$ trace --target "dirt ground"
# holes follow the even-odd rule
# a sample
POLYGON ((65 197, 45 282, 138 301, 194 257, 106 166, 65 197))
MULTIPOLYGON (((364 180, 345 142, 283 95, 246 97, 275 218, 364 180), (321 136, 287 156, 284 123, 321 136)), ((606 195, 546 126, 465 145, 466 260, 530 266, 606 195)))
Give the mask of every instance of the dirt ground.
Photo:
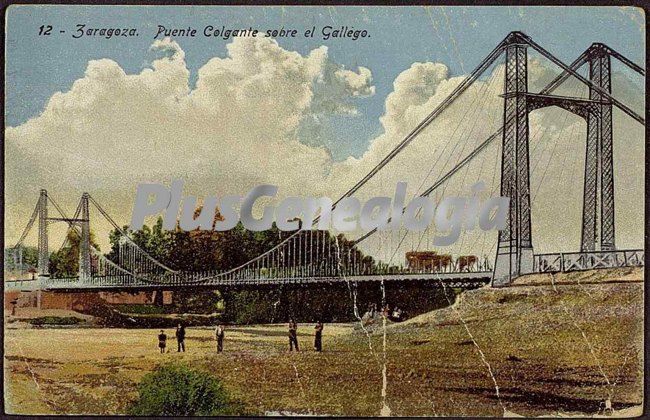
POLYGON ((129 404, 137 395, 136 385, 142 376, 162 363, 181 360, 212 373, 223 380, 227 389, 253 413, 284 413, 350 415, 510 415, 557 415, 602 413, 608 399, 618 415, 638 415, 643 401, 643 270, 637 269, 603 275, 555 276, 551 285, 538 279, 521 280, 516 286, 504 289, 485 288, 463 293, 453 306, 426 314, 398 324, 376 325, 366 331, 353 324, 325 325, 323 354, 313 352, 313 325, 302 324, 299 329, 301 353, 288 353, 287 325, 262 325, 227 328, 224 354, 216 354, 212 329, 188 328, 185 353, 177 353, 172 338, 168 354, 157 352, 157 330, 78 328, 26 328, 19 324, 5 324, 5 404, 8 412, 24 414, 125 414, 129 404))

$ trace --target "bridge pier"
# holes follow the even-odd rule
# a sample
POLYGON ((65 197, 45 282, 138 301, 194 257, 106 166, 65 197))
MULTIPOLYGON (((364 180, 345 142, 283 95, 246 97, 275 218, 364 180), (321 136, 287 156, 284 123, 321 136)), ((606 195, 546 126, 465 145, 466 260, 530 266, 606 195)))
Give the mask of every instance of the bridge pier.
MULTIPOLYGON (((581 251, 586 252, 615 250, 613 157, 612 110, 612 103, 607 101, 603 94, 590 87, 589 92, 589 99, 600 102, 597 106, 598 112, 589 114, 587 121, 587 135, 584 180, 583 210, 581 251), (600 230, 598 225, 600 220, 600 230)), ((611 94, 611 58, 607 47, 601 44, 593 44, 588 51, 589 79, 596 86, 611 94)))
POLYGON ((48 213, 47 204, 48 198, 46 189, 41 189, 38 206, 38 275, 47 277, 49 274, 49 259, 48 236, 48 213))
POLYGON ((163 291, 161 290, 155 290, 153 293, 153 304, 156 306, 163 306, 164 304, 163 291))
POLYGON ((605 251, 615 250, 612 139, 612 99, 608 95, 611 91, 610 50, 602 44, 593 44, 585 54, 589 64, 590 100, 548 94, 548 92, 537 94, 528 92, 527 79, 527 49, 528 43, 522 34, 513 31, 506 40, 505 52, 506 58, 506 69, 504 93, 503 142, 501 174, 501 195, 510 197, 509 218, 506 228, 499 232, 499 243, 492 286, 508 285, 517 276, 533 272, 534 257, 531 235, 529 168, 529 136, 528 113, 536 109, 551 106, 557 106, 584 118, 587 124, 581 248, 582 252, 605 251))
POLYGON ((499 232, 498 246, 492 285, 501 286, 509 284, 515 277, 533 271, 533 250, 531 238, 529 163, 529 141, 527 67, 527 43, 520 33, 514 31, 508 37, 505 49, 506 63, 505 69, 504 102, 501 173, 501 196, 509 197, 509 220, 505 228, 499 232))
POLYGON ((79 280, 83 281, 92 277, 91 269, 90 246, 90 235, 89 212, 89 197, 88 193, 83 193, 81 200, 81 218, 80 222, 81 226, 81 235, 79 249, 79 280))

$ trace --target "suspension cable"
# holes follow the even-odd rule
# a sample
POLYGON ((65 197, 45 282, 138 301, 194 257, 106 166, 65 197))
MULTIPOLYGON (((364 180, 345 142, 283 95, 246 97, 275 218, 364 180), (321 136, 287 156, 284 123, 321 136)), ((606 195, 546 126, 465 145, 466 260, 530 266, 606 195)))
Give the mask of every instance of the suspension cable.
POLYGON ((119 226, 91 195, 88 196, 90 201, 119 233, 124 236, 127 241, 132 245, 136 247, 139 251, 143 253, 145 257, 163 269, 172 273, 178 273, 178 271, 171 268, 164 264, 160 262, 149 254, 148 252, 144 250, 131 239, 127 233, 122 230, 119 226))
POLYGON ((386 156, 367 174, 341 197, 333 204, 336 205, 342 200, 352 195, 399 153, 425 128, 441 113, 463 93, 474 81, 480 77, 485 70, 490 67, 495 60, 501 55, 505 42, 505 38, 463 81, 421 122, 386 156))
MULTIPOLYGON (((80 200, 73 216, 72 220, 77 219, 81 211, 82 204, 82 200, 80 198, 80 200)), ((68 244, 69 240, 67 233, 58 251, 56 252, 61 252, 62 249, 68 244)), ((76 224, 75 227, 75 231, 77 231, 76 228, 76 224)))
POLYGON ((603 44, 607 50, 609 54, 613 56, 634 71, 641 75, 645 76, 645 69, 635 63, 609 46, 603 44))
POLYGON ((26 237, 29 233, 34 223, 36 218, 38 215, 40 208, 40 198, 39 198, 32 214, 19 239, 13 249, 15 249, 22 245, 22 243, 26 237))
POLYGON ((522 34, 528 44, 542 55, 591 88, 610 100, 617 107, 631 117, 643 125, 645 125, 645 119, 636 113, 630 108, 616 99, 607 91, 584 77, 569 67, 556 57, 538 44, 526 35, 522 34))

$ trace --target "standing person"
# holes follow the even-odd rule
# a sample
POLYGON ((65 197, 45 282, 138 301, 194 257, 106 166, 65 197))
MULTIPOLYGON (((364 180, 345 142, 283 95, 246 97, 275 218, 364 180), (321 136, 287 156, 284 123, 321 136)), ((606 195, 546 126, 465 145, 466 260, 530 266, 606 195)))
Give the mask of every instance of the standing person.
POLYGON ((294 345, 296 351, 299 351, 299 348, 297 338, 297 325, 291 318, 289 321, 289 337, 290 351, 293 351, 294 345))
POLYGON ((159 343, 160 353, 165 353, 167 336, 162 329, 161 331, 160 329, 160 334, 158 335, 158 339, 159 343))
POLYGON ((224 328, 222 324, 219 324, 216 328, 215 332, 216 336, 217 344, 217 352, 220 353, 223 351, 224 328))
POLYGON ((399 309, 396 305, 395 307, 392 314, 392 319, 395 321, 400 321, 401 315, 401 309, 399 309))
POLYGON ((179 323, 176 330, 176 337, 178 345, 178 352, 182 352, 181 351, 185 352, 185 347, 184 343, 185 335, 185 327, 180 323, 179 323))
POLYGON ((323 324, 319 321, 318 320, 315 327, 315 331, 314 346, 315 351, 320 352, 322 351, 322 338, 323 324))

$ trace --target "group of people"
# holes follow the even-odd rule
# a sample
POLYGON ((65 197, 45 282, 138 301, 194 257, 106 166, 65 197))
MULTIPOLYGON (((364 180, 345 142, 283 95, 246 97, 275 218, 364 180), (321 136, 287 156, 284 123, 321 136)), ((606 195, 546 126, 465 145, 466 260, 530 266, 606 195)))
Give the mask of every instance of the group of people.
MULTIPOLYGON (((291 319, 289 321, 289 351, 293 351, 295 347, 295 351, 300 351, 298 342, 297 337, 297 330, 298 326, 296 322, 291 319)), ((314 350, 318 352, 322 352, 322 334, 324 326, 320 321, 317 321, 315 326, 314 345, 314 350)))
MULTIPOLYGON (((289 339, 289 351, 299 351, 299 346, 297 336, 298 325, 291 318, 289 321, 289 329, 288 333, 289 339)), ((185 352, 185 339, 186 335, 185 326, 179 323, 176 329, 175 334, 178 347, 178 352, 185 352)), ((315 326, 314 346, 314 350, 318 352, 322 352, 322 340, 323 324, 318 320, 315 326)), ((223 347, 225 332, 225 328, 223 324, 219 324, 215 329, 215 336, 217 347, 217 352, 220 353, 223 351, 223 347)), ((160 334, 158 336, 158 345, 161 353, 165 353, 167 346, 167 336, 163 330, 160 330, 160 334)))
MULTIPOLYGON (((403 313, 402 309, 401 309, 396 306, 391 310, 390 306, 386 303, 382 308, 380 313, 382 317, 390 319, 397 322, 403 320, 403 313)), ((379 312, 376 303, 370 303, 367 310, 367 314, 370 319, 373 319, 379 312)))
MULTIPOLYGON (((180 322, 177 327, 175 332, 175 336, 177 341, 178 348, 177 352, 185 352, 185 339, 186 333, 185 328, 180 322)), ((159 348, 161 353, 165 353, 167 345, 167 336, 164 331, 165 330, 160 330, 160 335, 159 333, 158 338, 159 348)))

